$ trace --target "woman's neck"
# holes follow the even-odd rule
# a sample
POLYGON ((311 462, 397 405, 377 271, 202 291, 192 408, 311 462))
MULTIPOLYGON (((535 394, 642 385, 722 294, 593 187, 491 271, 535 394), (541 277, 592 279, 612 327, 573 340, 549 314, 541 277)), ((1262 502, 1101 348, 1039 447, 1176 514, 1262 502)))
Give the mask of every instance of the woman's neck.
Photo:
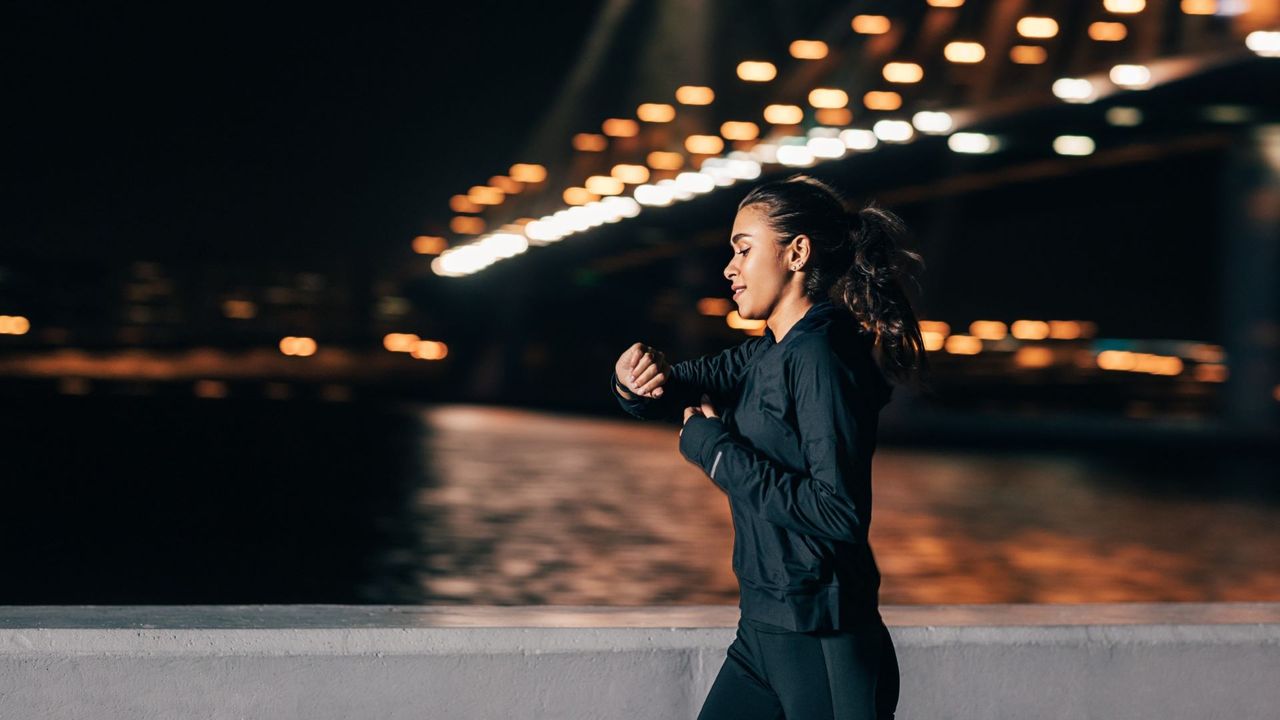
POLYGON ((807 312, 814 304, 811 300, 802 294, 794 296, 784 297, 775 307, 766 322, 774 337, 775 343, 781 343, 786 334, 807 312))

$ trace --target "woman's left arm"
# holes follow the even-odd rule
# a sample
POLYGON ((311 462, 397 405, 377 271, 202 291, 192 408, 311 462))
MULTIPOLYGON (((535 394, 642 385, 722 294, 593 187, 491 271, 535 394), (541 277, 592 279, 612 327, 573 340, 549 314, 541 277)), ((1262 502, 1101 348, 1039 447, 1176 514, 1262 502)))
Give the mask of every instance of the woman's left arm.
POLYGON ((836 356, 822 336, 799 336, 789 349, 786 376, 793 397, 807 472, 793 472, 785 469, 727 431, 719 419, 695 415, 689 418, 680 435, 680 450, 685 457, 702 467, 730 496, 770 522, 801 533, 852 543, 866 542, 866 532, 856 512, 851 490, 856 480, 857 419, 855 414, 857 387, 851 370, 836 356))

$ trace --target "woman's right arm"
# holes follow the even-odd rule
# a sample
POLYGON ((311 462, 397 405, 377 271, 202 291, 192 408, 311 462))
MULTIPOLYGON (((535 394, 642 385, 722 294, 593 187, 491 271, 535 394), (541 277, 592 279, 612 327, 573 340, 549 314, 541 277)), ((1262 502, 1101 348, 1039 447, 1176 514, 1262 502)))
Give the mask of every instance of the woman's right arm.
POLYGON ((730 393, 740 382, 748 361, 770 340, 761 336, 752 338, 717 353, 679 362, 671 366, 670 375, 661 386, 664 394, 654 399, 629 392, 619 380, 616 371, 611 376, 611 388, 623 409, 633 416, 646 420, 663 419, 679 420, 684 407, 698 404, 701 394, 706 393, 716 400, 730 393), (624 392, 631 396, 629 400, 624 392))

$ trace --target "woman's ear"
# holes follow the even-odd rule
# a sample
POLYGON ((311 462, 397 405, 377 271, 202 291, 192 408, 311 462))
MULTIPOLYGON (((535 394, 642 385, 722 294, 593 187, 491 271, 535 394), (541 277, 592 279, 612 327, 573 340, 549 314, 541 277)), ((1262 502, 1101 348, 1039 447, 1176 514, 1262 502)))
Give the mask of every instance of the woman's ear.
POLYGON ((794 237, 788 252, 788 266, 797 269, 803 269, 811 255, 811 243, 809 237, 803 233, 794 237))

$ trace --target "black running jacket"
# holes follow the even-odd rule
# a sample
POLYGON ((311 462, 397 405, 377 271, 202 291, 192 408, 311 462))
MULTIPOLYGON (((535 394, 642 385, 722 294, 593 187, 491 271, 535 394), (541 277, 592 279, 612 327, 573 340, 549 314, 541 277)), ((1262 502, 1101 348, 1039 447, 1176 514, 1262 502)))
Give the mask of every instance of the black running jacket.
POLYGON ((871 357, 873 339, 845 308, 827 300, 813 305, 777 344, 771 330, 718 353, 673 364, 660 398, 624 398, 619 394, 616 372, 611 377, 612 392, 626 411, 641 419, 681 420, 685 406, 698 406, 705 392, 720 418, 693 415, 680 432, 679 451, 703 470, 728 495, 734 528, 733 569, 739 581, 741 616, 803 632, 847 627, 877 617, 880 574, 867 538, 871 517, 871 462, 876 443, 879 410, 888 403, 893 390, 871 357))

